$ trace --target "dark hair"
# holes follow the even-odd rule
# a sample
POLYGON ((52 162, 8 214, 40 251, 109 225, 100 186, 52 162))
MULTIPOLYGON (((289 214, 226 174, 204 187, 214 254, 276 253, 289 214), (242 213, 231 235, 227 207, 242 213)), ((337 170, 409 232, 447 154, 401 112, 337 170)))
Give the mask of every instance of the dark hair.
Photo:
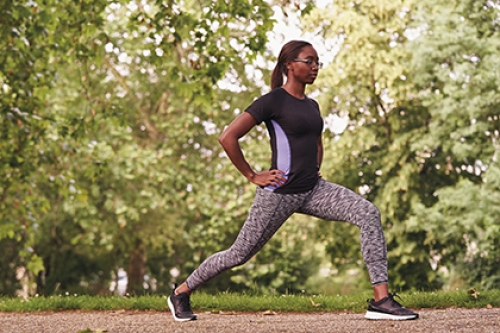
POLYGON ((283 75, 287 76, 287 69, 286 64, 290 61, 297 57, 301 50, 306 46, 312 46, 309 42, 298 40, 292 40, 283 45, 278 58, 277 63, 272 73, 271 80, 271 88, 272 90, 283 85, 283 75))

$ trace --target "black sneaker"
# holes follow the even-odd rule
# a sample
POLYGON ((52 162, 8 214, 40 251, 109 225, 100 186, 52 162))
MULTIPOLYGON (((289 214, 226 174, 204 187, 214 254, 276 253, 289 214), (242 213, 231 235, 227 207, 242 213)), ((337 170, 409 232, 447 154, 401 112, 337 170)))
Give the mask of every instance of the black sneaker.
POLYGON ((389 294, 389 296, 384 298, 377 302, 376 303, 373 299, 369 300, 369 304, 368 309, 365 315, 365 319, 376 320, 411 320, 416 319, 420 316, 416 313, 404 307, 396 301, 394 300, 394 296, 400 297, 396 294, 389 294))
POLYGON ((193 313, 190 304, 190 296, 186 293, 181 293, 177 295, 175 293, 175 288, 171 294, 168 298, 168 305, 176 321, 187 321, 196 320, 197 316, 193 313))

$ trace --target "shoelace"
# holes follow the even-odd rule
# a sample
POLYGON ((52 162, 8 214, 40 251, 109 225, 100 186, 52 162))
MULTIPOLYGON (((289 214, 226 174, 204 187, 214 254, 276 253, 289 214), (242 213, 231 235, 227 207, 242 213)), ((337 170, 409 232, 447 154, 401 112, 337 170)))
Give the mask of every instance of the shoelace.
MULTIPOLYGON (((401 301, 402 299, 397 292, 393 292, 395 293, 390 293, 388 294, 388 298, 393 302, 399 305, 399 306, 403 306, 401 304, 394 299, 394 297, 398 297, 401 301)), ((370 303, 371 299, 367 299, 367 302, 370 303)))
POLYGON ((402 299, 399 294, 396 293, 398 292, 393 292, 395 293, 389 293, 389 297, 390 296, 394 298, 395 296, 399 298, 401 301, 402 299))
POLYGON ((403 299, 395 292, 393 293, 389 293, 388 296, 391 301, 401 307, 403 306, 400 303, 394 299, 394 297, 398 297, 401 301, 403 299))

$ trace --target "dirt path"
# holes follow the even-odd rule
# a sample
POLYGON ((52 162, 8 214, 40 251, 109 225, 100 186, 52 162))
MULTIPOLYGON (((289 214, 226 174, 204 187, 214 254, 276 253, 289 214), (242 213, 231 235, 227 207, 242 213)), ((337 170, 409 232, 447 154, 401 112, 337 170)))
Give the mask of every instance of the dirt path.
POLYGON ((203 333, 207 332, 220 333, 240 333, 277 332, 284 333, 307 332, 316 333, 339 332, 389 332, 406 333, 429 332, 461 332, 496 333, 500 332, 500 308, 492 309, 458 309, 424 310, 419 311, 420 319, 413 321, 398 322, 388 321, 369 321, 364 319, 362 314, 331 313, 319 314, 300 314, 278 313, 274 315, 254 314, 237 314, 227 315, 202 313, 198 316, 200 320, 184 323, 178 323, 173 320, 169 312, 144 312, 122 311, 84 312, 26 313, 10 313, 0 312, 0 333, 76 333, 86 329, 90 332, 129 333, 127 332, 152 333, 179 333, 184 332, 203 333))

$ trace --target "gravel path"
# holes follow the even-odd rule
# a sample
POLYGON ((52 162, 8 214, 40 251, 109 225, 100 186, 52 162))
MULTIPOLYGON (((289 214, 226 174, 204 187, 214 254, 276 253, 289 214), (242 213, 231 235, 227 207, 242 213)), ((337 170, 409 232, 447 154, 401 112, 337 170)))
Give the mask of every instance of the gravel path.
POLYGON ((389 321, 370 321, 363 319, 363 314, 342 313, 302 314, 279 313, 266 316, 262 313, 250 314, 234 314, 228 315, 203 313, 198 315, 199 320, 190 322, 180 323, 174 321, 169 312, 106 311, 98 312, 89 312, 73 311, 34 313, 10 313, 0 312, 0 333, 76 333, 82 331, 97 333, 134 332, 145 333, 152 332, 179 333, 183 332, 204 333, 208 332, 219 333, 242 333, 275 332, 284 333, 307 332, 316 333, 339 332, 389 332, 406 333, 429 332, 465 332, 496 333, 500 332, 500 307, 491 309, 460 309, 420 310, 420 319, 412 321, 397 322, 389 321))

